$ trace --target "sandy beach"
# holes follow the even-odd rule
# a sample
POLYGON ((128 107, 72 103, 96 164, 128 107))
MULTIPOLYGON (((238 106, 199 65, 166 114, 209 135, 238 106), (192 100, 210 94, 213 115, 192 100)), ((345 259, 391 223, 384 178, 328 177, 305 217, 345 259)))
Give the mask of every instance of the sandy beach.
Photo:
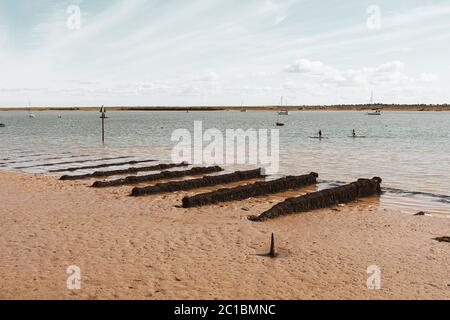
POLYGON ((253 199, 194 209, 177 208, 186 192, 140 198, 127 197, 131 187, 98 190, 88 187, 87 181, 63 182, 54 177, 11 172, 0 172, 0 299, 446 299, 450 298, 450 244, 437 242, 432 238, 450 235, 450 219, 430 216, 412 216, 399 211, 380 208, 376 198, 370 198, 344 206, 293 215, 261 223, 249 222, 246 217, 251 214, 258 214, 282 200, 283 195, 253 199), (369 276, 366 271, 369 265, 377 265, 382 271, 381 290, 368 290, 366 283, 369 276), (67 267, 74 264, 81 268, 81 290, 67 290, 67 267), (280 257, 272 259, 257 255, 267 252, 272 231, 275 235, 280 257))

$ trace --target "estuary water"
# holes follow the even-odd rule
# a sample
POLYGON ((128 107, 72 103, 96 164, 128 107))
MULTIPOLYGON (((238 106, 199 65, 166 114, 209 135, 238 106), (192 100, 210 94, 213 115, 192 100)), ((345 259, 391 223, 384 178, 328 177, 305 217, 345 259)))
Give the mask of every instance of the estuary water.
MULTIPOLYGON (((380 199, 380 206, 395 207, 410 213, 421 211, 437 214, 450 215, 450 112, 385 112, 380 116, 370 116, 361 111, 294 111, 286 116, 280 116, 274 111, 190 111, 108 111, 105 129, 106 144, 101 143, 101 122, 98 111, 50 111, 34 112, 35 118, 30 118, 28 112, 16 111, 0 112, 0 123, 7 125, 0 128, 0 169, 52 174, 49 169, 62 168, 76 165, 78 160, 89 164, 105 158, 102 162, 119 161, 109 158, 119 158, 127 160, 154 159, 160 161, 171 161, 171 154, 176 142, 171 141, 171 136, 175 129, 183 128, 193 133, 195 121, 202 121, 203 131, 214 127, 225 133, 225 129, 279 129, 279 175, 305 174, 314 171, 320 174, 321 188, 353 181, 358 178, 382 177, 385 192, 380 199), (321 129, 326 139, 311 139, 321 129), (353 129, 363 138, 351 138, 353 129), (276 122, 282 122, 286 126, 276 127, 276 122)), ((246 168, 246 166, 228 166, 228 170, 246 168)))

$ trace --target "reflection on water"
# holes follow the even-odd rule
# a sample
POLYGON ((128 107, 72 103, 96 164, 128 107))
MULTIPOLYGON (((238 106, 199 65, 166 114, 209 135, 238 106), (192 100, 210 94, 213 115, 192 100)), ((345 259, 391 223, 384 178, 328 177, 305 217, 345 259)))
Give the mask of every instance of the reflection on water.
MULTIPOLYGON (((365 112, 299 111, 283 117, 284 127, 280 128, 280 174, 302 174, 314 171, 320 173, 320 177, 324 182, 319 187, 328 187, 330 181, 350 182, 358 178, 380 176, 386 191, 381 198, 381 206, 395 206, 411 212, 421 211, 450 214, 450 112, 384 112, 382 116, 375 117, 367 116, 365 112), (330 138, 324 140, 310 139, 319 129, 330 138), (356 139, 350 138, 352 129, 367 138, 356 139)), ((169 139, 174 129, 181 128, 193 129, 193 121, 203 120, 203 129, 214 128, 222 130, 228 129, 271 128, 276 129, 277 113, 270 111, 258 111, 245 113, 230 111, 204 112, 110 112, 106 124, 106 147, 101 146, 100 123, 98 112, 69 111, 62 113, 62 119, 58 118, 58 112, 36 112, 36 119, 30 119, 25 112, 0 112, 1 122, 6 124, 6 128, 0 128, 0 168, 27 167, 26 171, 46 173, 49 168, 32 166, 38 164, 117 157, 124 157, 132 160, 153 159, 169 161, 174 142, 169 139)))

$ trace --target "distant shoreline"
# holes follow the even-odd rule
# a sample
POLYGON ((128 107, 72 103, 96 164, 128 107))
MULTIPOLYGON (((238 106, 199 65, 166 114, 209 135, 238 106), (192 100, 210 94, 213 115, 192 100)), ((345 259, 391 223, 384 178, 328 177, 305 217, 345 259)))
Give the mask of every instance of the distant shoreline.
MULTIPOLYGON (((294 106, 244 106, 240 107, 234 106, 106 106, 108 110, 115 111, 229 111, 239 111, 243 110, 250 111, 274 111, 278 110, 301 111, 364 111, 376 109, 384 111, 450 111, 450 104, 434 105, 427 105, 423 104, 411 105, 381 104, 376 104, 372 105, 316 105, 294 106)), ((0 107, 0 111, 90 111, 99 110, 99 106, 94 107, 90 106, 84 107, 33 107, 29 108, 25 107, 0 107)))

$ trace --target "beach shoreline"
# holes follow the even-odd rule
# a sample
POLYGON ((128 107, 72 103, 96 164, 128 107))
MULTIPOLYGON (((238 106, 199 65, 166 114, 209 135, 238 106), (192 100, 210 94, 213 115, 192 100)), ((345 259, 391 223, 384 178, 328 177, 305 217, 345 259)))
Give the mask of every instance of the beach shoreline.
POLYGON ((86 181, 59 181, 57 177, 1 171, 0 207, 0 299, 277 299, 450 299, 449 244, 435 241, 436 237, 449 236, 450 220, 431 216, 414 216, 380 207, 376 197, 349 204, 276 219, 261 223, 250 222, 246 216, 260 213, 283 199, 281 195, 192 209, 179 208, 182 196, 198 192, 184 192, 139 198, 127 197, 131 187, 124 187, 101 190, 88 187, 86 181), (73 264, 81 268, 81 290, 67 290, 67 268, 73 264), (376 265, 382 271, 380 291, 367 289, 367 267, 376 265), (281 257, 272 259, 258 255, 268 251, 271 233, 275 233, 276 243, 281 257))
MULTIPOLYGON (((109 111, 239 111, 243 110, 248 111, 275 111, 279 110, 298 111, 368 111, 372 110, 391 111, 450 111, 450 104, 444 104, 394 104, 345 104, 341 105, 296 105, 287 106, 265 105, 237 106, 107 106, 109 111)), ((48 106, 28 107, 5 107, 0 107, 0 111, 98 111, 100 106, 82 106, 78 107, 70 106, 64 106, 52 107, 48 106)))

